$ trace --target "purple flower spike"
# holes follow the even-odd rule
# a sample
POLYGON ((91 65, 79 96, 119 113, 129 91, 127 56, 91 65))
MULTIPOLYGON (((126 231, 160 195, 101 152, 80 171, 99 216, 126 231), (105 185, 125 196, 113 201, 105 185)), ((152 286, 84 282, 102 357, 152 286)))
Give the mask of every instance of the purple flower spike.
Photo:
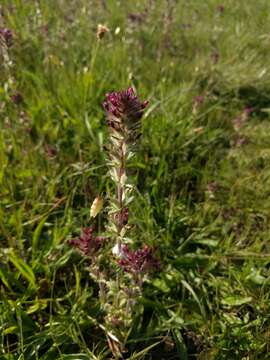
POLYGON ((7 47, 11 47, 13 42, 13 35, 11 30, 7 28, 0 28, 0 43, 4 43, 7 47))
POLYGON ((217 10, 219 13, 223 13, 225 9, 225 6, 221 4, 222 5, 217 6, 217 10))
POLYGON ((11 96, 11 101, 16 105, 18 105, 22 103, 23 99, 22 95, 18 92, 16 92, 12 95, 11 96))
POLYGON ((105 240, 105 238, 100 236, 97 237, 93 236, 93 228, 86 228, 82 229, 80 237, 69 241, 69 245, 76 248, 82 252, 84 256, 95 254, 100 248, 102 244, 105 240))
POLYGON ((120 266, 124 271, 135 274, 144 273, 151 270, 158 269, 160 265, 158 260, 154 257, 154 250, 146 245, 142 249, 138 249, 132 252, 126 245, 123 245, 121 249, 121 258, 118 262, 120 266))
POLYGON ((140 102, 134 92, 133 88, 129 87, 127 90, 106 94, 106 99, 103 104, 107 117, 107 122, 110 127, 116 130, 124 130, 125 127, 129 131, 135 130, 139 127, 141 118, 144 110, 148 104, 148 101, 140 102))

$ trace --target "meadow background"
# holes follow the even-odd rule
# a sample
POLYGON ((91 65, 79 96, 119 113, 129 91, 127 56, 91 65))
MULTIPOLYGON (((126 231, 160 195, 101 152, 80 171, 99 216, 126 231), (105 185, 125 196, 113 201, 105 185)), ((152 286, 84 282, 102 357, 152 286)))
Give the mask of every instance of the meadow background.
POLYGON ((206 0, 142 0, 138 1, 94 0, 0 0, 1 26, 12 30, 14 40, 8 51, 9 61, 7 65, 2 53, 0 67, 0 359, 51 360, 109 359, 111 355, 102 332, 98 329, 99 305, 96 286, 90 279, 83 260, 67 244, 68 239, 79 234, 81 227, 89 225, 89 208, 97 193, 104 193, 112 186, 106 169, 104 146, 107 140, 104 112, 101 105, 107 92, 124 89, 132 85, 137 91, 140 98, 149 100, 137 156, 133 160, 131 172, 136 179, 137 188, 130 214, 137 242, 155 246, 161 260, 161 268, 145 286, 141 319, 130 334, 128 359, 268 359, 270 343, 270 269, 269 219, 270 215, 270 139, 269 135, 270 89, 270 4, 268 0, 206 0), (105 24, 110 30, 100 42, 96 41, 97 24, 105 24))

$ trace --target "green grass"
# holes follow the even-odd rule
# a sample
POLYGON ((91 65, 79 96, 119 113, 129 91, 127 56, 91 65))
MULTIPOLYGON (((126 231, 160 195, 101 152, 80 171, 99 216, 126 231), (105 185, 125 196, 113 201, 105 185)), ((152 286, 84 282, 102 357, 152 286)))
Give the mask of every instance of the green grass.
POLYGON ((102 102, 106 92, 134 85, 142 99, 149 98, 150 104, 143 121, 143 133, 133 172, 137 182, 136 196, 130 212, 137 242, 156 246, 161 261, 161 270, 145 286, 142 315, 130 335, 128 359, 268 359, 270 346, 269 336, 270 256, 269 228, 270 212, 269 192, 270 186, 270 95, 269 34, 270 4, 268 0, 225 0, 223 12, 218 9, 220 2, 213 0, 174 1, 54 0, 40 1, 2 0, 3 25, 12 29, 15 39, 9 55, 14 65, 8 70, 0 64, 0 359, 51 360, 109 359, 111 355, 102 332, 98 326, 101 317, 96 286, 90 279, 82 259, 67 246, 66 240, 79 233, 81 227, 89 225, 89 208, 97 193, 110 189, 103 148, 107 138, 102 102), (11 102, 7 83, 10 76, 23 97, 23 104, 16 105, 11 102), (233 122, 247 106, 254 109, 239 131, 234 130, 233 122), (111 30, 97 46, 95 31, 98 23, 106 24, 111 30), (204 101, 194 111, 194 99, 203 95, 204 101))

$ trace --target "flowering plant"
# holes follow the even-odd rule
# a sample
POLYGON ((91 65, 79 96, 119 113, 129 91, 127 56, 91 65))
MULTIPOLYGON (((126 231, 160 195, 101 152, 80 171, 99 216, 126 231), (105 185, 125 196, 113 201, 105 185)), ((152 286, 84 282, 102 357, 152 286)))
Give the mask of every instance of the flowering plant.
POLYGON ((2 45, 2 46, 11 47, 13 43, 13 35, 11 30, 7 28, 0 28, 0 41, 2 45))
MULTIPOLYGON (((104 323, 99 326, 105 331, 111 351, 116 358, 121 358, 125 349, 125 345, 134 317, 139 311, 138 299, 148 272, 159 267, 159 262, 155 256, 153 249, 145 244, 142 249, 132 250, 134 246, 132 239, 126 235, 130 231, 129 220, 129 206, 133 198, 132 194, 133 186, 128 180, 127 164, 134 155, 135 146, 140 135, 141 120, 148 101, 140 102, 131 87, 126 90, 107 94, 103 105, 106 115, 106 121, 109 132, 109 144, 107 148, 107 163, 110 175, 115 187, 115 193, 109 196, 108 217, 106 232, 106 236, 94 236, 92 227, 83 229, 79 238, 69 241, 70 245, 78 249, 82 255, 87 256, 91 261, 90 274, 99 284, 101 301, 105 315, 104 323), (109 259, 102 258, 102 249, 106 246, 109 250, 109 259), (107 267, 103 265, 107 260, 111 264, 107 267)), ((100 212, 104 201, 98 196, 92 204, 90 213, 93 218, 100 212)))

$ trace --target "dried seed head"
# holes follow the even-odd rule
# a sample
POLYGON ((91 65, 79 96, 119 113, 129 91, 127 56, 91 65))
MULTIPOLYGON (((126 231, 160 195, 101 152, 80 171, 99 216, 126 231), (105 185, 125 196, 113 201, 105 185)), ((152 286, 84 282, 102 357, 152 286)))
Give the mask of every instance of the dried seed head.
POLYGON ((99 196, 97 196, 93 202, 90 209, 90 217, 94 217, 95 218, 102 209, 103 207, 103 199, 99 196))
POLYGON ((100 24, 98 24, 96 35, 98 40, 101 40, 104 36, 104 35, 110 31, 109 28, 104 25, 100 24))

